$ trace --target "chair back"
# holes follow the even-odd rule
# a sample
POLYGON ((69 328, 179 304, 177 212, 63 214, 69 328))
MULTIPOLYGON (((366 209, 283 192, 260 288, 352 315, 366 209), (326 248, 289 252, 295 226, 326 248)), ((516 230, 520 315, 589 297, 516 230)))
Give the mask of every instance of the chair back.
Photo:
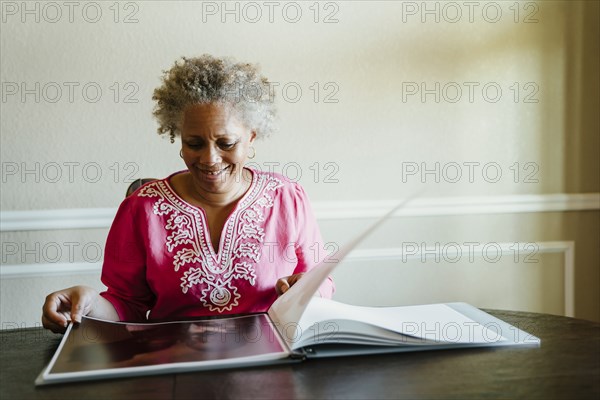
POLYGON ((132 182, 127 189, 125 198, 126 197, 127 197, 134 193, 135 191, 143 185, 150 182, 157 180, 158 179, 152 178, 139 178, 132 182))

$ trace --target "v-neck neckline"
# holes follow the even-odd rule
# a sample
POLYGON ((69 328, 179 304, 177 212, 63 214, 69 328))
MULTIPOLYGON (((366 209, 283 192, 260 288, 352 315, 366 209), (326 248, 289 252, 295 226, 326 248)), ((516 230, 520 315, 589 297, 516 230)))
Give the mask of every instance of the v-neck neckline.
POLYGON ((222 253, 223 255, 224 236, 228 226, 230 224, 232 215, 236 214, 239 209, 241 204, 247 199, 254 190, 257 180, 256 172, 252 169, 247 167, 243 167, 251 173, 251 180, 250 185, 246 191, 236 203, 234 207, 228 215, 223 225, 219 239, 218 247, 216 252, 213 244, 210 230, 208 224, 208 220, 206 211, 203 207, 192 204, 184 199, 176 192, 171 183, 171 178, 177 175, 188 172, 190 170, 184 170, 173 173, 165 179, 166 186, 176 199, 189 208, 202 216, 201 221, 201 225, 202 232, 212 259, 217 265, 220 264, 222 253))

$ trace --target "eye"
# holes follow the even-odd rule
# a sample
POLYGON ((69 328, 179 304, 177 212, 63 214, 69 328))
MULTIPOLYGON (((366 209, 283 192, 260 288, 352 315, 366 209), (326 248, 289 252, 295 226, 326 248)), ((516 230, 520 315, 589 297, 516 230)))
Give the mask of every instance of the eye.
POLYGON ((198 149, 202 147, 203 145, 202 143, 198 142, 188 142, 187 141, 186 146, 192 149, 198 149))
POLYGON ((237 141, 235 142, 221 142, 219 143, 219 147, 224 150, 228 150, 232 149, 236 146, 238 142, 237 141))

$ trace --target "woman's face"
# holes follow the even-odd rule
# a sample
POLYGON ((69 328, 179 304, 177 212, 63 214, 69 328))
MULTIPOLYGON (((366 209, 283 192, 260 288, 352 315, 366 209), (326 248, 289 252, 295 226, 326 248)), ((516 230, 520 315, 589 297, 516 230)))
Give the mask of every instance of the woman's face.
POLYGON ((257 135, 241 122, 235 114, 222 105, 211 103, 191 106, 185 109, 181 128, 182 154, 184 161, 193 177, 197 188, 206 192, 216 194, 225 194, 237 191, 243 181, 242 171, 248 155, 250 146, 257 135))

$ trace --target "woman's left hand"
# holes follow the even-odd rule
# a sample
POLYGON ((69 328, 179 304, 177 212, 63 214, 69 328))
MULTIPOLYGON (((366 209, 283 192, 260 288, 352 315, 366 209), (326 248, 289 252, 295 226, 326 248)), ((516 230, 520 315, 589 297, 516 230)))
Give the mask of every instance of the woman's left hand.
POLYGON ((304 274, 305 273, 298 273, 300 274, 295 274, 285 277, 279 279, 276 283, 276 289, 278 296, 282 295, 283 294, 301 278, 304 274))

